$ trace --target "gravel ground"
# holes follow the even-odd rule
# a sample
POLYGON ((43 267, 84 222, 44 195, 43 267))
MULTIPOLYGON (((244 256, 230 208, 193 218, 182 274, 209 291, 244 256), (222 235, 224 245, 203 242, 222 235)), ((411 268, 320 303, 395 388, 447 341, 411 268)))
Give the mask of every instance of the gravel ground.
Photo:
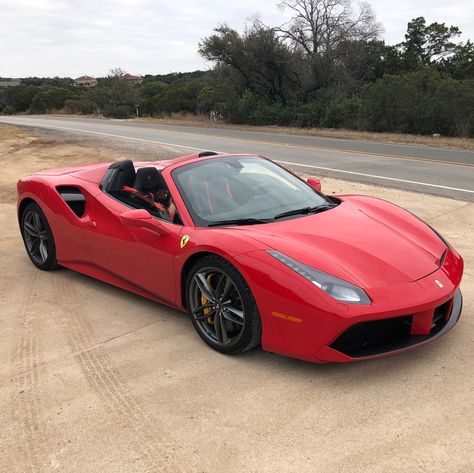
POLYGON ((474 342, 474 207, 471 203, 324 178, 322 189, 329 193, 364 193, 394 201, 430 222, 450 240, 465 258, 466 270, 463 282, 464 310, 459 326, 435 344, 395 357, 346 365, 315 365, 255 350, 241 356, 229 357, 217 354, 202 343, 185 315, 68 270, 45 273, 34 268, 27 258, 16 226, 15 183, 18 176, 38 169, 85 161, 105 161, 129 156, 146 160, 178 154, 174 150, 93 139, 75 139, 57 132, 36 135, 3 125, 0 129, 0 155, 3 170, 0 181, 0 360, 0 471, 9 472, 224 472, 474 472, 473 346, 474 342))

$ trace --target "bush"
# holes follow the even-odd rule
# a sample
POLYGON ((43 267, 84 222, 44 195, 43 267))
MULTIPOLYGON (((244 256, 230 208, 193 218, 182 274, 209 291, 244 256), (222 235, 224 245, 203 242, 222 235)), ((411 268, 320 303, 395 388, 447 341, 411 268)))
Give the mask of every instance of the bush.
POLYGON ((201 88, 202 87, 194 83, 189 85, 173 85, 167 88, 165 92, 158 101, 157 105, 160 111, 167 113, 180 112, 185 112, 196 113, 197 110, 198 98, 201 88))
POLYGON ((115 118, 128 118, 132 116, 134 112, 133 106, 121 104, 116 105, 112 104, 104 106, 103 114, 108 117, 115 118))
POLYGON ((20 85, 16 86, 7 88, 4 94, 5 96, 5 103, 7 106, 9 105, 14 108, 15 112, 24 112, 28 110, 34 97, 40 90, 36 87, 28 85, 20 85))
POLYGON ((318 127, 322 126, 356 128, 360 128, 361 102, 359 97, 346 98, 342 97, 331 98, 328 91, 321 92, 320 96, 307 103, 294 101, 288 104, 278 103, 269 103, 258 98, 253 93, 246 91, 238 101, 233 103, 233 107, 225 116, 233 123, 246 123, 254 125, 273 125, 307 127, 318 127))
POLYGON ((440 84, 436 92, 436 103, 434 107, 434 113, 436 117, 436 124, 438 132, 444 135, 453 135, 463 137, 467 137, 474 136, 474 81, 470 80, 464 81, 459 81, 452 79, 444 79, 440 84))
POLYGON ((160 103, 161 99, 166 92, 168 85, 158 81, 153 81, 145 84, 140 90, 141 99, 139 102, 139 109, 142 114, 151 116, 158 115, 162 112, 160 107, 160 103))
POLYGON ((322 126, 326 112, 327 106, 327 99, 316 99, 306 104, 300 104, 295 108, 294 113, 294 119, 290 125, 302 127, 317 127, 322 126))
POLYGON ((72 113, 87 114, 92 114, 96 111, 97 107, 95 103, 91 100, 87 99, 71 99, 65 101, 65 108, 68 112, 72 113))
POLYGON ((362 93, 362 112, 367 128, 376 131, 387 131, 404 133, 427 134, 439 133, 448 136, 469 136, 473 133, 474 111, 474 81, 459 81, 444 77, 434 70, 422 70, 416 72, 395 76, 386 76, 366 88, 362 93))
POLYGON ((331 100, 327 106, 323 125, 330 128, 345 128, 356 129, 360 128, 361 118, 361 101, 359 97, 346 98, 342 97, 331 100))
POLYGON ((3 108, 2 113, 4 115, 12 115, 16 114, 16 111, 14 107, 10 105, 8 105, 3 108))
POLYGON ((62 109, 65 105, 66 100, 74 98, 74 93, 68 89, 58 88, 54 88, 48 90, 42 91, 37 93, 34 97, 31 104, 31 112, 36 113, 47 113, 53 110, 58 110, 62 109))

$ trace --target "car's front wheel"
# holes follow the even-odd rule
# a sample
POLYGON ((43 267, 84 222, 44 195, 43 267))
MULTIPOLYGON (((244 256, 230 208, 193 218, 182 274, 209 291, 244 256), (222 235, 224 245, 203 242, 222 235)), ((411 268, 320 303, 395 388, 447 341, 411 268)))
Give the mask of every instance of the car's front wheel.
POLYGON ((219 352, 227 354, 237 354, 255 347, 260 342, 262 329, 260 317, 255 300, 245 280, 235 267, 224 259, 216 255, 210 255, 201 259, 196 263, 188 274, 186 286, 187 306, 191 315, 193 325, 200 336, 206 343, 219 352))
POLYGON ((51 270, 57 268, 56 253, 54 238, 51 229, 44 213, 37 203, 32 202, 27 205, 22 213, 20 222, 22 235, 27 253, 29 257, 35 266, 42 270, 51 270))

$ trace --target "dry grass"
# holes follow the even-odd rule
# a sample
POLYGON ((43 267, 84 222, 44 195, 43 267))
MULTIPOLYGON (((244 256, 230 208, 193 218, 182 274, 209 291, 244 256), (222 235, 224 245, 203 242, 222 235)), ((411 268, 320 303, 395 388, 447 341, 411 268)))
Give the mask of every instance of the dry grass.
POLYGON ((382 142, 423 145, 446 148, 474 149, 474 139, 451 137, 436 137, 417 135, 390 133, 381 133, 338 129, 316 128, 304 128, 273 126, 234 125, 220 122, 212 122, 203 117, 196 117, 188 115, 178 115, 171 118, 147 118, 131 119, 131 121, 169 125, 202 127, 203 128, 214 128, 235 130, 265 132, 283 134, 336 138, 382 142))
POLYGON ((30 131, 26 131, 18 127, 0 124, 0 161, 8 164, 0 175, 0 203, 12 203, 16 201, 16 182, 22 176, 46 169, 85 163, 104 162, 111 162, 125 157, 109 149, 81 143, 79 139, 68 139, 64 140, 44 139, 30 131))

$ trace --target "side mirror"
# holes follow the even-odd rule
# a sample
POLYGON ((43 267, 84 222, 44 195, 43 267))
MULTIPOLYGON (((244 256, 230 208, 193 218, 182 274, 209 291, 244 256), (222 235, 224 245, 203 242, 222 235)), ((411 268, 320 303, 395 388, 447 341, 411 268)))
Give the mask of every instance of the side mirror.
POLYGON ((151 214, 147 210, 143 209, 137 209, 124 212, 120 217, 121 222, 125 225, 130 227, 141 228, 145 228, 158 234, 163 236, 168 234, 168 232, 164 226, 160 222, 153 218, 151 214))
POLYGON ((315 190, 320 192, 321 190, 321 183, 319 179, 312 177, 311 177, 307 179, 307 184, 315 190))

